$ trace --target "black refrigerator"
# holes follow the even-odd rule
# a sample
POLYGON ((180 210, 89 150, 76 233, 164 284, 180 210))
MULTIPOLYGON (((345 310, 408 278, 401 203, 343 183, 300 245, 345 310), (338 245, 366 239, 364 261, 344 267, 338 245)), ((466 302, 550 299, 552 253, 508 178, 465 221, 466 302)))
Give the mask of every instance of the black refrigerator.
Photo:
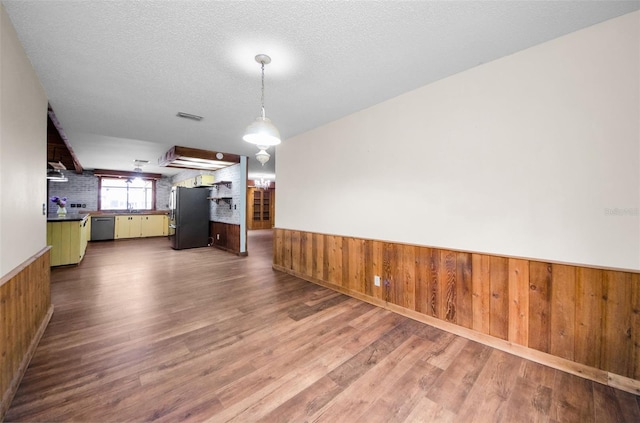
POLYGON ((173 187, 171 191, 170 203, 169 226, 169 238, 172 248, 179 250, 183 249, 208 246, 209 238, 209 225, 210 205, 207 197, 211 194, 208 188, 197 188, 173 187))

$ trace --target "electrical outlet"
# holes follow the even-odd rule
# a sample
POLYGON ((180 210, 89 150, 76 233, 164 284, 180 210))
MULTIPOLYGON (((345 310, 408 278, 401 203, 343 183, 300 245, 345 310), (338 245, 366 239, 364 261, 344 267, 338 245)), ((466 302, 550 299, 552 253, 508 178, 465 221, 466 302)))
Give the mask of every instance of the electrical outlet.
POLYGON ((220 238, 220 234, 216 234, 216 240, 219 240, 220 238))
POLYGON ((379 275, 375 275, 374 278, 374 286, 380 287, 381 285, 380 277, 379 275))

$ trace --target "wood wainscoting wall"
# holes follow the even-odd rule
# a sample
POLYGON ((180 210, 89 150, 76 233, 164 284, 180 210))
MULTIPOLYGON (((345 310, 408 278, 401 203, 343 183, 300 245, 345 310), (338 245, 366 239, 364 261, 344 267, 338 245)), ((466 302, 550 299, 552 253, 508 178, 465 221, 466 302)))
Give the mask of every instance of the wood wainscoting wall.
POLYGON ((0 387, 2 394, 2 401, 0 405, 0 421, 2 421, 34 352, 37 345, 51 317, 53 311, 50 295, 50 247, 46 247, 0 280, 0 387))
POLYGON ((212 239, 212 245, 219 248, 236 254, 240 254, 240 225, 212 221, 210 224, 210 236, 212 239))
POLYGON ((274 232, 273 269, 283 271, 468 338, 543 364, 640 395, 640 273, 578 266, 380 241, 276 228, 274 232), (381 277, 381 286, 374 286, 374 274, 381 277))

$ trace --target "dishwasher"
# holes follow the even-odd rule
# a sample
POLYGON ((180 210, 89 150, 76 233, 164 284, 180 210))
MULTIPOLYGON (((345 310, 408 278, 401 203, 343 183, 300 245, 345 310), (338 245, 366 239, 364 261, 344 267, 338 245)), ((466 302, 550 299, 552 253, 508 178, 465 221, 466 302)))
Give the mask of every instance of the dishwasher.
POLYGON ((96 216, 91 218, 91 241, 108 240, 114 240, 115 216, 108 216, 104 217, 96 216))

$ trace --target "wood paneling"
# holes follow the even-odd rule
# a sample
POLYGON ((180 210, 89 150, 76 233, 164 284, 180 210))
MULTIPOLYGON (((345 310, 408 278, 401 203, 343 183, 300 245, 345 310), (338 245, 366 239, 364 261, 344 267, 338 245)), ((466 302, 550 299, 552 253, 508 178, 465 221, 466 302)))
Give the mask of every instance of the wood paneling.
POLYGON ((364 251, 365 241, 360 239, 349 238, 347 239, 348 247, 347 265, 348 273, 348 283, 347 287, 351 290, 364 294, 365 292, 365 269, 366 259, 364 259, 364 251))
POLYGON ((508 259, 502 257, 490 256, 490 272, 489 276, 490 286, 490 315, 489 334, 501 339, 507 339, 508 335, 509 299, 508 268, 508 259))
POLYGON ((552 267, 551 264, 532 261, 530 264, 530 277, 529 284, 530 288, 529 301, 529 322, 530 326, 529 335, 529 346, 540 351, 549 352, 550 348, 550 320, 552 267))
POLYGON ((574 360, 575 339, 575 310, 576 282, 575 277, 577 269, 573 266, 554 264, 552 266, 552 275, 555 281, 551 288, 551 313, 550 344, 550 353, 556 356, 572 360, 574 360))
POLYGON ((2 401, 0 405, 0 421, 2 421, 37 345, 51 314, 50 285, 50 261, 49 248, 45 248, 14 271, 3 277, 0 283, 0 391, 2 395, 2 401))
POLYGON ((83 169, 75 153, 69 144, 67 137, 60 123, 50 105, 48 110, 47 131, 47 162, 60 162, 69 170, 73 169, 77 174, 81 174, 83 169))
POLYGON ((292 266, 292 270, 296 272, 300 272, 304 265, 301 254, 301 240, 299 231, 291 231, 291 244, 292 266))
POLYGON ((325 265, 325 250, 324 237, 323 235, 314 233, 312 236, 312 251, 313 257, 312 272, 312 276, 317 279, 322 280, 326 280, 328 275, 327 269, 325 265))
POLYGON ((472 277, 472 267, 471 254, 459 252, 456 255, 456 280, 457 316, 457 324, 467 328, 471 328, 473 324, 473 314, 472 277))
POLYGON ((92 245, 82 266, 52 269, 51 295, 57 311, 41 340, 5 419, 12 422, 332 422, 361 423, 459 422, 491 423, 498 422, 640 422, 640 411, 634 395, 567 374, 391 312, 281 272, 272 271, 271 231, 250 231, 251 255, 242 259, 212 248, 173 250, 160 238, 135 239, 122 244, 98 243, 92 245))
POLYGON ((602 319, 603 315, 602 311, 603 299, 603 271, 599 269, 583 268, 578 268, 577 273, 576 296, 576 328, 574 357, 575 361, 592 367, 601 368, 602 328, 603 324, 602 319))
POLYGON ((618 380, 618 376, 637 381, 637 393, 640 393, 640 273, 598 269, 537 261, 363 239, 277 229, 274 233, 274 267, 289 270, 294 274, 378 304, 386 304, 388 308, 431 317, 530 349, 611 373, 611 380, 618 380), (302 240, 311 240, 311 247, 291 247, 292 237, 295 245, 302 240), (380 274, 382 282, 380 287, 373 286, 373 277, 380 274), (290 256, 291 250, 304 252, 290 256))
POLYGON ((633 349, 627 370, 623 375, 633 375, 633 379, 640 380, 640 342, 637 341, 640 339, 640 274, 632 274, 631 277, 631 327, 630 334, 633 349))
POLYGON ((327 268, 327 281, 338 286, 343 286, 343 279, 342 268, 343 264, 342 243, 342 237, 339 236, 325 237, 325 265, 327 268))
POLYGON ((509 259, 509 285, 510 299, 509 303, 508 340, 521 345, 528 346, 529 324, 529 264, 528 260, 509 259))
POLYGON ((603 305, 602 350, 601 354, 602 360, 602 366, 617 374, 624 374, 629 367, 629 363, 633 356, 633 340, 631 336, 632 294, 631 289, 631 274, 628 273, 605 271, 603 281, 603 305))
POLYGON ((240 254, 240 225, 217 222, 210 222, 210 236, 213 241, 213 246, 217 247, 224 250, 238 254, 240 254))
POLYGON ((472 254, 472 279, 473 299, 472 303, 473 311, 473 329, 481 333, 489 334, 490 330, 490 300, 491 296, 490 283, 490 258, 488 255, 472 254))

